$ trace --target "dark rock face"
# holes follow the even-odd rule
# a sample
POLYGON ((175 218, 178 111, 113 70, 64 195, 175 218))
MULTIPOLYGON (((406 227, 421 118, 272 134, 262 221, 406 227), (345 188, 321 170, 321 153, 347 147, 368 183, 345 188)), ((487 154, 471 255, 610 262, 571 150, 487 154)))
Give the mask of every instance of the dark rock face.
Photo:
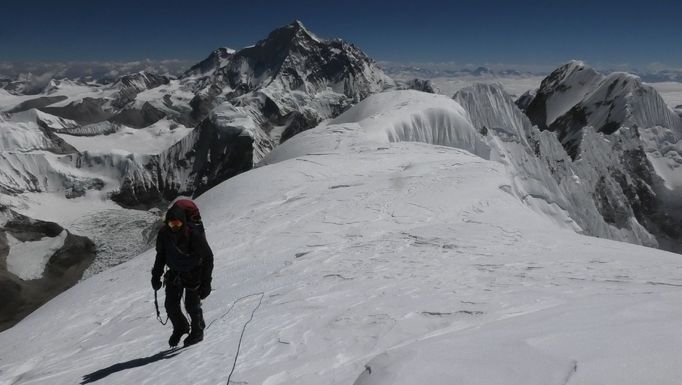
POLYGON ((253 139, 248 135, 243 135, 241 131, 217 125, 208 118, 199 126, 200 132, 199 138, 192 151, 193 158, 187 159, 193 163, 192 172, 194 176, 195 195, 199 195, 221 182, 252 168, 253 152, 253 139))
POLYGON ((536 96, 537 90, 528 90, 518 98, 515 102, 518 108, 525 112, 527 111, 530 104, 536 96))
POLYGON ((0 303, 0 331, 11 327, 34 310, 52 298, 75 284, 81 277, 86 268, 91 264, 95 257, 96 251, 95 245, 87 238, 68 233, 63 244, 50 258, 40 279, 24 280, 7 270, 6 260, 11 250, 7 234, 22 242, 31 242, 47 237, 53 238, 65 231, 62 227, 54 223, 35 220, 13 213, 13 218, 0 228, 0 292, 2 296, 0 303))
POLYGON ((95 178, 81 181, 74 181, 69 185, 65 186, 65 198, 72 199, 84 196, 88 190, 96 190, 98 191, 104 189, 105 183, 100 179, 95 178))
POLYGON ((253 162, 253 138, 242 131, 243 127, 220 123, 215 119, 207 118, 188 136, 159 155, 152 157, 143 169, 131 169, 120 190, 112 196, 113 200, 125 207, 132 208, 151 208, 164 201, 169 201, 180 195, 197 196, 223 181, 252 168, 253 162), (188 177, 183 170, 190 170, 188 177))
POLYGON ((123 207, 131 209, 144 209, 155 206, 159 203, 163 201, 162 195, 157 186, 152 184, 143 184, 140 180, 127 178, 123 180, 121 187, 117 192, 113 193, 111 199, 123 207))
POLYGON ((125 109, 109 119, 110 122, 124 125, 135 128, 143 128, 153 124, 167 116, 164 112, 160 111, 147 102, 143 104, 142 108, 140 109, 131 108, 125 109))
POLYGON ((546 118, 547 120, 546 105, 546 100, 547 96, 544 92, 542 93, 538 93, 529 101, 525 100, 527 104, 524 111, 533 124, 537 126, 542 129, 547 129, 546 118))
MULTIPOLYGON (((625 197, 624 202, 640 224, 645 227, 648 231, 656 236, 660 248, 671 251, 678 252, 682 251, 682 216, 668 208, 656 191, 660 191, 663 182, 660 177, 656 174, 643 149, 638 148, 621 151, 619 161, 625 171, 613 170, 607 175, 614 179, 618 184, 625 197)), ((611 217, 617 219, 625 210, 621 207, 616 207, 609 210, 604 210, 604 218, 611 217)), ((616 225, 623 222, 615 221, 616 225)))
POLYGON ((114 87, 120 88, 119 94, 112 103, 112 106, 118 108, 122 108, 134 100, 138 93, 148 89, 152 89, 170 83, 170 78, 145 72, 140 72, 138 73, 124 76, 114 83, 114 87))
POLYGON ((20 95, 34 95, 39 94, 43 88, 42 84, 37 86, 33 84, 29 81, 23 80, 14 80, 7 83, 3 86, 4 89, 13 94, 20 95))
POLYGON ((229 60, 233 56, 234 52, 233 50, 226 48, 218 48, 211 53, 206 59, 194 65, 188 70, 184 74, 185 77, 194 76, 200 76, 209 74, 220 68, 222 64, 229 60))
POLYGON ((51 128, 47 126, 47 124, 39 119, 35 120, 45 136, 52 143, 52 147, 48 149, 55 154, 67 154, 78 153, 77 149, 72 146, 55 134, 51 128))
POLYGON ((580 145, 582 138, 582 129, 588 125, 585 109, 580 106, 575 106, 567 113, 556 120, 548 127, 545 128, 558 134, 559 139, 569 155, 574 161, 579 153, 580 145))
POLYGON ((195 121, 200 121, 205 118, 216 105, 216 98, 219 94, 221 90, 216 87, 210 87, 208 92, 204 94, 198 94, 190 101, 190 105, 192 109, 191 118, 195 121))
POLYGON ((430 93, 436 93, 433 87, 431 80, 424 80, 415 78, 415 79, 408 80, 404 82, 398 82, 398 89, 410 89, 430 93))
POLYGON ((295 135, 310 128, 315 126, 320 123, 320 122, 316 116, 309 114, 302 113, 295 111, 288 115, 284 124, 286 127, 281 136, 280 143, 282 143, 289 139, 295 135))

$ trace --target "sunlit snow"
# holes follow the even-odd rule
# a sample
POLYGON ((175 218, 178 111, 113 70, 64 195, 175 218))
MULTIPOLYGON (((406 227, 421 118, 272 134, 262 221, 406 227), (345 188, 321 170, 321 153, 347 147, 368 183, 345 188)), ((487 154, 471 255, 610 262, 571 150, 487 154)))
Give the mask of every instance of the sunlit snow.
MULTIPOLYGON (((204 302, 207 339, 195 346, 170 354, 165 349, 171 330, 156 322, 149 279, 153 250, 80 283, 0 335, 0 384, 225 384, 234 364, 233 384, 468 384, 477 385, 676 384, 682 382, 682 352, 680 255, 582 235, 560 228, 544 215, 532 210, 511 193, 512 178, 503 164, 482 158, 460 148, 383 139, 367 132, 382 132, 379 105, 371 113, 312 130, 284 143, 262 166, 224 182, 197 199, 216 258, 212 294, 204 302)), ((404 100, 406 112, 395 114, 410 119, 419 116, 428 129, 455 129, 457 105, 427 111, 419 101, 404 100)), ((400 117, 391 120, 392 103, 386 100, 384 133, 392 131, 400 117)))

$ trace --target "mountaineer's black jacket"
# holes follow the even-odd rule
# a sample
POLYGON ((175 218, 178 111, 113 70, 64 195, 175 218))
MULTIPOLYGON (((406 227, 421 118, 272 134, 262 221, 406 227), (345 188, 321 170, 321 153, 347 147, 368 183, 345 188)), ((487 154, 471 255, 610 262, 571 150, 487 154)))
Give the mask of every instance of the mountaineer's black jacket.
POLYGON ((167 226, 163 226, 158 232, 156 244, 156 257, 152 272, 152 277, 160 279, 164 271, 164 266, 168 265, 173 276, 182 275, 187 272, 197 280, 196 284, 205 285, 211 285, 214 262, 213 253, 206 239, 203 227, 200 223, 189 227, 185 226, 177 231, 173 231, 167 226))

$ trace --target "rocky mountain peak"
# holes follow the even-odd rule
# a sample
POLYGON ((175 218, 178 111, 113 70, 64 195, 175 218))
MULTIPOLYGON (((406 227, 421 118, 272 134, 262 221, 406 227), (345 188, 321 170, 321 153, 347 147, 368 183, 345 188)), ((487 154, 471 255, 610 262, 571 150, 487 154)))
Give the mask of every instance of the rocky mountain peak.
POLYGON ((264 39, 257 42, 254 46, 245 48, 236 53, 237 56, 249 59, 257 64, 265 65, 272 68, 281 65, 291 52, 302 52, 307 53, 319 48, 322 45, 323 41, 315 36, 306 29, 300 21, 297 20, 287 25, 274 30, 264 39))
POLYGON ((139 71, 139 72, 126 75, 120 78, 114 83, 113 87, 117 87, 123 89, 133 88, 139 91, 146 89, 153 88, 163 84, 167 84, 171 80, 167 77, 158 75, 145 71, 139 71))
POLYGON ((580 61, 573 60, 559 67, 543 80, 534 98, 528 105, 525 111, 531 121, 542 129, 546 129, 558 118, 566 113, 590 93, 599 83, 603 78, 603 76, 580 61))
POLYGON ((184 77, 199 76, 204 76, 212 74, 214 71, 223 67, 228 63, 230 58, 235 54, 236 50, 226 47, 221 47, 216 49, 204 60, 194 65, 184 73, 184 77))
POLYGON ((266 40, 278 40, 280 39, 287 40, 293 44, 298 44, 308 42, 310 41, 321 42, 321 40, 306 28, 301 21, 295 19, 292 23, 272 31, 266 40))

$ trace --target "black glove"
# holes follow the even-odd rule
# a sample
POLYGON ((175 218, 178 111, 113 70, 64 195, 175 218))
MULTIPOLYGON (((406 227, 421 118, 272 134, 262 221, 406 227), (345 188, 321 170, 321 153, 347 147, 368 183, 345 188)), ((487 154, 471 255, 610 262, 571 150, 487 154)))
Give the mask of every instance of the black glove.
POLYGON ((151 280, 151 283, 152 287, 155 291, 159 290, 162 286, 162 282, 160 278, 161 277, 157 277, 153 276, 151 280))
POLYGON ((202 300, 208 297, 211 292, 211 285, 209 284, 202 284, 199 288, 199 295, 202 300))

